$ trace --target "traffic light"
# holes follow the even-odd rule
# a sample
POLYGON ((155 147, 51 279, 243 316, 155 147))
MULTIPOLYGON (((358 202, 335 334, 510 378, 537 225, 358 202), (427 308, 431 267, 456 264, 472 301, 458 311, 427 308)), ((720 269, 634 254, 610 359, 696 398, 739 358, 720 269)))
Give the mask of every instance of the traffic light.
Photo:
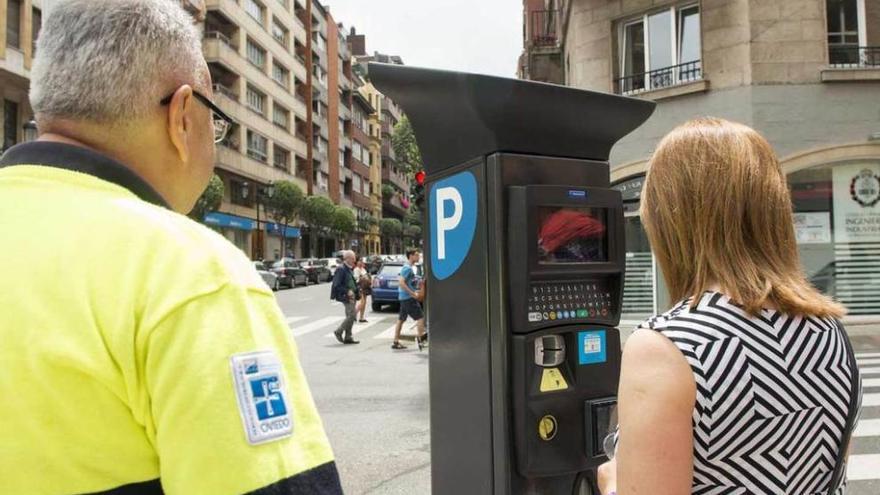
POLYGON ((411 185, 411 196, 412 202, 420 211, 424 212, 425 210, 424 204, 425 196, 424 185, 426 174, 424 170, 420 170, 414 174, 414 180, 411 185))

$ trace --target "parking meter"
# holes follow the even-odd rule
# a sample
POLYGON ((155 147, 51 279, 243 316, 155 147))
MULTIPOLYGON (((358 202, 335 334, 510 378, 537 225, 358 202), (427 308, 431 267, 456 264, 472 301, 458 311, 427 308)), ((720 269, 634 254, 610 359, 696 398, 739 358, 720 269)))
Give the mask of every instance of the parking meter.
POLYGON ((430 392, 432 491, 438 494, 574 493, 579 479, 606 460, 601 447, 615 402, 620 364, 619 322, 623 290, 625 255, 623 208, 620 193, 610 188, 608 157, 613 144, 645 121, 654 110, 651 102, 527 81, 383 64, 369 64, 369 77, 379 90, 401 106, 412 123, 425 165, 427 197, 425 256, 429 280, 430 392))

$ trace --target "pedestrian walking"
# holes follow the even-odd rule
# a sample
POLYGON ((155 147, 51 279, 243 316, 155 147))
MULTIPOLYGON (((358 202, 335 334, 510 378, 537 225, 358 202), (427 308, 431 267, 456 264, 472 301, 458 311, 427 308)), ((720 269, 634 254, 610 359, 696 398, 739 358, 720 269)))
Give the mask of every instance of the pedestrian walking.
POLYGON ((342 493, 334 459, 286 323, 273 295, 244 254, 220 235, 186 217, 213 175, 215 142, 222 140, 233 121, 213 103, 211 78, 194 21, 177 0, 59 0, 44 19, 31 72, 30 101, 40 133, 38 140, 13 147, 0 158, 0 223, 3 227, 3 254, 0 259, 0 362, 5 366, 0 379, 0 494, 88 493, 213 494, 342 493))
POLYGON ((359 258, 353 273, 359 289, 359 298, 357 304, 358 322, 362 323, 366 323, 365 315, 365 311, 367 304, 367 299, 371 292, 371 286, 372 280, 363 258, 359 258))
POLYGON ((354 267, 356 256, 353 251, 347 250, 342 252, 343 264, 337 268, 333 280, 331 287, 331 298, 343 304, 344 306, 345 318, 334 333, 335 337, 340 343, 347 344, 356 344, 360 343, 352 338, 352 328, 356 318, 356 302, 359 296, 359 289, 354 274, 354 267))
POLYGON ((398 278, 398 297, 400 309, 393 342, 391 348, 397 350, 407 348, 400 343, 400 336, 403 325, 407 318, 411 318, 417 322, 417 342, 421 348, 425 335, 424 316, 420 302, 419 285, 413 267, 420 259, 419 249, 410 249, 405 252, 407 260, 403 266, 398 278))
POLYGON ((627 341, 623 353, 619 392, 619 434, 613 460, 599 468, 602 493, 648 493, 656 495, 693 493, 806 494, 844 493, 846 447, 860 399, 860 380, 847 335, 840 321, 845 308, 818 292, 805 277, 799 261, 789 189, 774 153, 766 139, 746 126, 718 119, 702 118, 681 125, 663 139, 654 153, 642 196, 641 215, 652 248, 674 301, 672 310, 644 321, 627 341))

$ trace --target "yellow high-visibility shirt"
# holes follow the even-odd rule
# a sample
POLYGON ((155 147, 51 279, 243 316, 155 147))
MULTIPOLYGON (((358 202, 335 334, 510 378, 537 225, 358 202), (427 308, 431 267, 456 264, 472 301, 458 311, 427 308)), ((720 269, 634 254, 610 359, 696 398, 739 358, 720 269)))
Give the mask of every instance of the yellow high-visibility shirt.
POLYGON ((130 170, 108 158, 86 149, 60 143, 32 142, 10 149, 0 161, 0 230, 3 254, 0 258, 0 482, 1 494, 165 493, 169 494, 342 493, 334 458, 305 379, 289 329, 273 295, 243 253, 213 231, 163 207, 162 198, 130 170))

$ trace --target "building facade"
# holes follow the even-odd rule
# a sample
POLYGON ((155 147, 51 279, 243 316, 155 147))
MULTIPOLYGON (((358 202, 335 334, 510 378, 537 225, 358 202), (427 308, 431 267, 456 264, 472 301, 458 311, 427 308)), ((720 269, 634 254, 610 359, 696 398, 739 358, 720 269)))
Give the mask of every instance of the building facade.
POLYGON ((36 128, 28 98, 30 73, 37 36, 41 25, 43 3, 39 0, 0 0, 0 92, 3 98, 2 113, 2 142, 4 151, 10 147, 26 140, 36 139, 36 128))
POLYGON ((739 121, 760 131, 774 145, 792 192, 796 231, 804 271, 814 285, 847 305, 851 319, 880 319, 880 155, 880 2, 873 0, 782 0, 770 2, 739 0, 666 1, 662 0, 568 0, 524 2, 524 49, 518 72, 523 77, 657 101, 657 110, 648 122, 617 145, 612 154, 612 179, 623 194, 627 212, 627 271, 624 304, 625 317, 637 319, 671 305, 638 216, 639 197, 651 152, 664 134, 690 118, 708 115, 739 121))

